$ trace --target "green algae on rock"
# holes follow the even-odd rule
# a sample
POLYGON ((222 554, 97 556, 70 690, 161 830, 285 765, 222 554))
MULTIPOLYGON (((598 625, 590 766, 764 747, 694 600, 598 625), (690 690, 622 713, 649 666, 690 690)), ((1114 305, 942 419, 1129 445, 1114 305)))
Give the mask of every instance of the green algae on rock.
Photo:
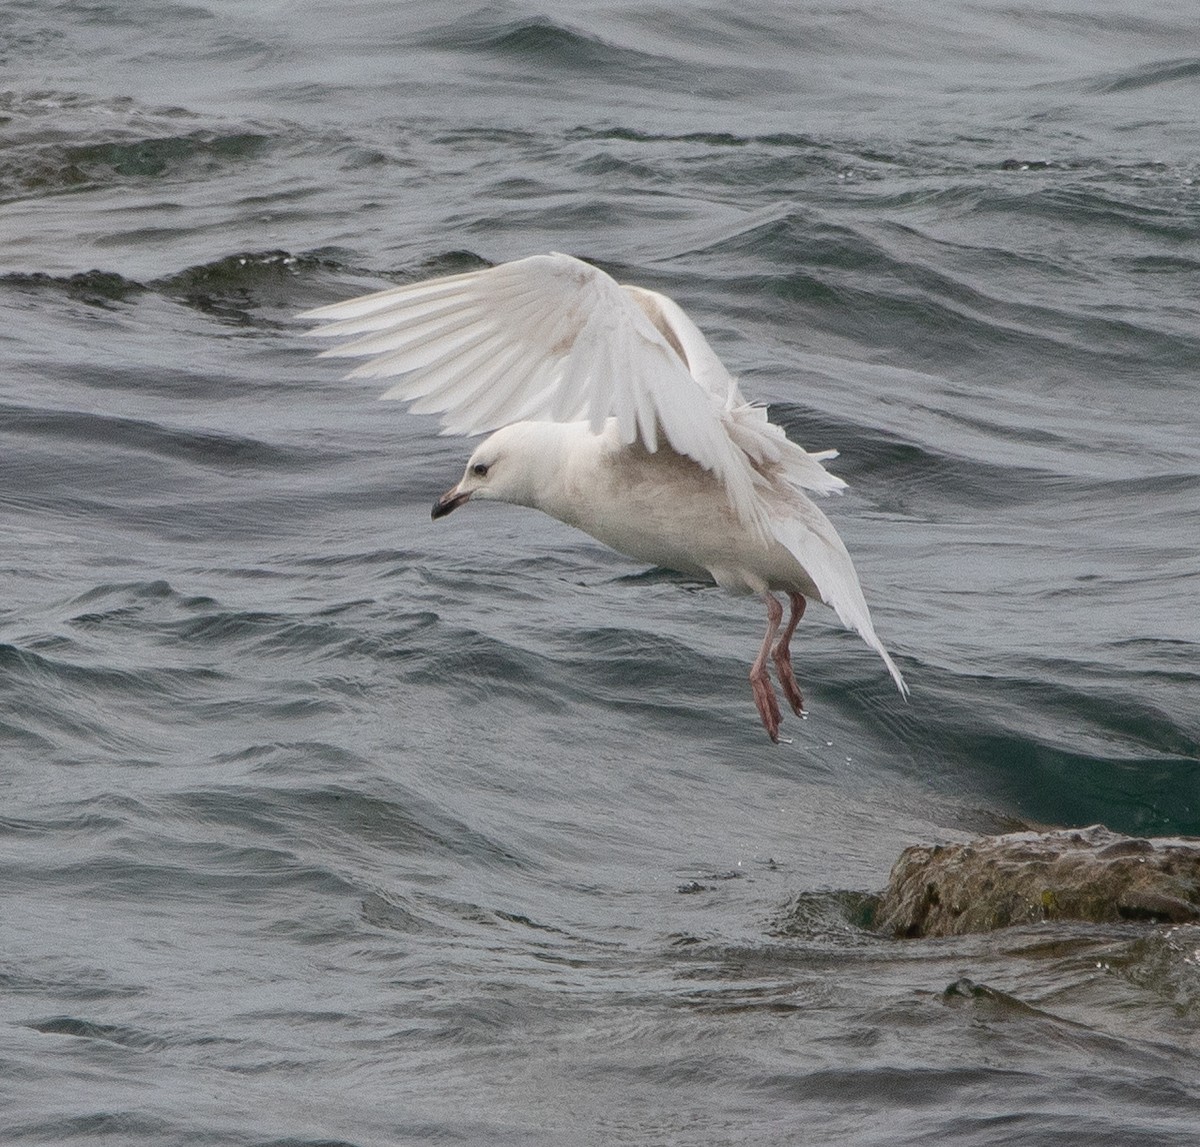
POLYGON ((1181 923, 1200 919, 1200 838, 1130 838, 1096 825, 1084 829, 1017 833, 981 838, 964 844, 913 846, 905 850, 893 867, 875 917, 878 929, 901 938, 949 936, 1059 919, 1111 922, 1126 920, 1181 923))

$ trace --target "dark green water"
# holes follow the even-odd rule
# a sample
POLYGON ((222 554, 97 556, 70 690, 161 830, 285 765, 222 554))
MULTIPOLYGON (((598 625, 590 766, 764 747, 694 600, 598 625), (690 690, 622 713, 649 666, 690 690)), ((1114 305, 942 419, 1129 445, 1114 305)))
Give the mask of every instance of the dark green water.
POLYGON ((0 775, 0 1079, 5 1143, 236 1144, 1073 1144, 1194 1144, 1200 1124, 1200 930, 1045 926, 959 941, 894 943, 866 930, 864 904, 904 845, 1030 822, 1200 835, 1200 182, 1200 55, 1191 4, 705 5, 152 3, 0 3, 0 775), (432 524, 429 503, 457 477, 470 448, 315 358, 294 313, 368 288, 559 249, 677 298, 753 395, 808 448, 837 447, 850 492, 826 506, 856 559, 878 626, 914 691, 906 706, 871 652, 814 606, 794 645, 811 716, 774 748, 759 727, 744 677, 763 625, 761 605, 641 569, 550 520, 513 508, 477 507, 432 524))

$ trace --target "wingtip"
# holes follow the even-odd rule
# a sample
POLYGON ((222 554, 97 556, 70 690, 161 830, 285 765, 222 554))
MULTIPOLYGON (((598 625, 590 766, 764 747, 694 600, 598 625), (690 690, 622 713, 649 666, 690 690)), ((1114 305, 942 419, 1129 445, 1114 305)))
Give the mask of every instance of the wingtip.
POLYGON ((889 654, 884 650, 880 649, 881 655, 898 690, 903 699, 907 702, 910 700, 911 692, 901 673, 889 654))
POLYGON ((859 633, 882 659, 902 698, 907 702, 910 698, 910 690, 901 673, 885 646, 875 633, 873 627, 868 631, 860 628, 859 633))

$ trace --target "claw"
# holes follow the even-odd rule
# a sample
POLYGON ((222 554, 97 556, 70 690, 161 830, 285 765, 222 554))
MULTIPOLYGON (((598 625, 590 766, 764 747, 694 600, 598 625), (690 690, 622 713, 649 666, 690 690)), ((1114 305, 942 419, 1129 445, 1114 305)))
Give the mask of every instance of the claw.
POLYGON ((773 743, 779 743, 779 729, 782 718, 782 714, 770 680, 764 668, 757 675, 752 671, 750 678, 754 699, 764 727, 773 743))
POLYGON ((780 686, 795 715, 802 717, 806 716, 803 697, 795 678, 790 658, 786 652, 777 648, 774 654, 774 659, 780 686))

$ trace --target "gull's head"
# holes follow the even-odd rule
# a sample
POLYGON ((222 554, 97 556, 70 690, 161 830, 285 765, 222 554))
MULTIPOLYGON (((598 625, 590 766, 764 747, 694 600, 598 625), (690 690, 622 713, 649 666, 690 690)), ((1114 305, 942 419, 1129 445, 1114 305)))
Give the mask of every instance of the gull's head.
POLYGON ((493 433, 471 455, 461 480, 434 503, 431 516, 435 519, 445 516, 471 499, 489 499, 527 506, 539 506, 562 453, 560 440, 563 426, 557 423, 515 423, 493 433))

